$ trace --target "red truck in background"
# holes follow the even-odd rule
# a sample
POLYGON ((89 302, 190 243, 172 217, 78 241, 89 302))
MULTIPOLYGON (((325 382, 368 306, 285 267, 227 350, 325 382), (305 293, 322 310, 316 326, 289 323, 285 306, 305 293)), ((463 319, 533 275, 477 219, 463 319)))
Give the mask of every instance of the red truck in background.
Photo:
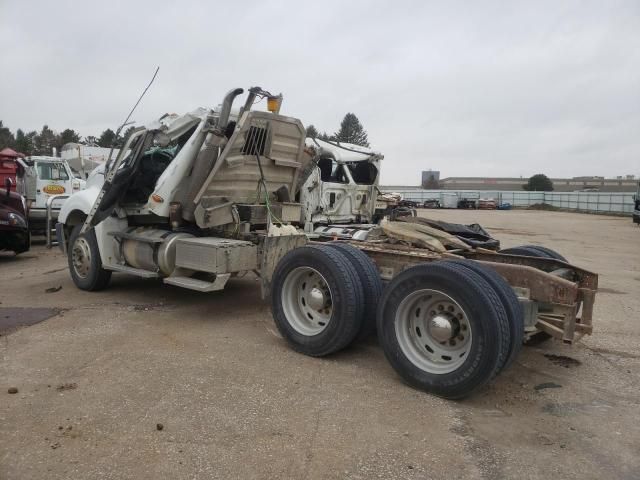
POLYGON ((18 158, 25 158, 24 154, 15 151, 10 148, 5 148, 0 151, 0 186, 4 186, 7 178, 11 180, 13 186, 17 185, 19 174, 22 174, 21 169, 23 168, 17 161, 18 158))

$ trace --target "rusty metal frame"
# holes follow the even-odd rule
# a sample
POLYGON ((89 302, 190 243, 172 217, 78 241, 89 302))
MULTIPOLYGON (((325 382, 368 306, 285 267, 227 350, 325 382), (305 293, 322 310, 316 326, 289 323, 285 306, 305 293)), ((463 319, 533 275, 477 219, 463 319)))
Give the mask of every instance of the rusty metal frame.
POLYGON ((477 261, 493 268, 513 287, 519 287, 528 292, 529 298, 544 307, 539 311, 535 328, 569 344, 579 340, 583 335, 592 333, 593 309, 598 282, 598 275, 588 271, 556 259, 502 254, 480 248, 474 251, 450 251, 442 254, 403 245, 373 242, 350 241, 351 244, 364 251, 376 264, 384 280, 390 280, 406 268, 422 263, 450 258, 467 258, 477 261), (571 280, 564 277, 569 276, 571 280))

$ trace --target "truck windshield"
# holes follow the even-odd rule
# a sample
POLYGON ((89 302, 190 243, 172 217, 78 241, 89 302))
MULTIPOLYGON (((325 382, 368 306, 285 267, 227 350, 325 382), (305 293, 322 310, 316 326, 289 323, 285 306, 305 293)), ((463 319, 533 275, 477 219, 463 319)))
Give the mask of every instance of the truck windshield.
POLYGON ((62 163, 38 163, 37 165, 38 177, 42 180, 68 180, 69 178, 67 171, 62 163))

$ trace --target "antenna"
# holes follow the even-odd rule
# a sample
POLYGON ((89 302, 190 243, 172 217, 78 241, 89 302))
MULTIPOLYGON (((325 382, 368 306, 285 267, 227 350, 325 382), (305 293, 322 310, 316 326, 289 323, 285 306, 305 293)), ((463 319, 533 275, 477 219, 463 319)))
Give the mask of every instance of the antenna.
MULTIPOLYGON (((154 81, 156 77, 159 70, 159 65, 155 71, 150 81, 127 116, 124 121, 116 131, 114 140, 117 139, 120 133, 125 126, 129 124, 129 120, 131 116, 148 90, 154 81)), ((111 160, 112 155, 114 148, 113 143, 112 145, 106 165, 109 165, 111 160)))

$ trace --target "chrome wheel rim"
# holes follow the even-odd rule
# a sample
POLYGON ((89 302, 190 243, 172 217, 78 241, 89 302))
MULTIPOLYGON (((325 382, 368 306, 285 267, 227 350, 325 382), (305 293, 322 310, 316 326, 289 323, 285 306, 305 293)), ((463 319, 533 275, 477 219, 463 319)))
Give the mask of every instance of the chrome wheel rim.
POLYGON ((83 237, 78 237, 75 241, 71 252, 72 258, 72 265, 77 276, 81 278, 85 278, 88 276, 91 266, 91 250, 88 241, 83 237))
POLYGON ((310 267, 297 267, 288 274, 283 284, 281 296, 283 311, 288 322, 294 330, 303 335, 308 336, 317 335, 326 329, 331 319, 333 306, 331 290, 325 278, 316 270, 310 267))
POLYGON ((472 344, 472 329, 467 314, 457 302, 443 292, 429 289, 424 289, 413 292, 403 299, 396 311, 395 320, 395 332, 400 348, 409 361, 422 370, 434 374, 446 374, 456 370, 465 362, 472 344))

